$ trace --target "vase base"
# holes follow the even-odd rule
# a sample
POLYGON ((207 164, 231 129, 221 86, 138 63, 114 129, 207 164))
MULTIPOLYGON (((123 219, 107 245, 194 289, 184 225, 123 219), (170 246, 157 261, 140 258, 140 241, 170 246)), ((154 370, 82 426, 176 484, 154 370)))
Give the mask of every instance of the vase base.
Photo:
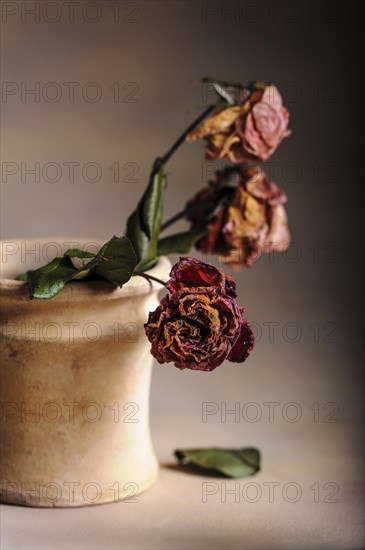
POLYGON ((153 475, 139 482, 114 482, 108 485, 101 486, 101 484, 94 482, 85 483, 81 488, 80 484, 67 482, 62 483, 52 482, 42 486, 40 483, 27 483, 27 487, 34 487, 33 490, 26 490, 21 488, 26 484, 8 483, 4 484, 0 491, 0 503, 5 504, 29 507, 50 508, 58 508, 81 507, 120 502, 138 503, 138 495, 148 490, 156 483, 158 476, 157 468, 153 475))

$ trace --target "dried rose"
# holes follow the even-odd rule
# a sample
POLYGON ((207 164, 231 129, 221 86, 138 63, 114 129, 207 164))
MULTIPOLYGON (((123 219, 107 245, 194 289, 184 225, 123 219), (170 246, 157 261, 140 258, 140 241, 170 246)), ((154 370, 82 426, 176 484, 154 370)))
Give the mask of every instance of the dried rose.
POLYGON ((285 250, 290 245, 290 234, 288 229, 286 212, 283 205, 287 200, 286 195, 274 182, 270 181, 264 172, 257 165, 231 167, 217 173, 216 180, 210 182, 208 187, 199 192, 187 205, 187 217, 192 223, 192 228, 207 227, 208 234, 196 243, 196 248, 207 254, 219 254, 222 261, 232 265, 245 265, 249 268, 262 252, 279 251, 285 250))
POLYGON ((284 138, 289 136, 292 132, 287 128, 289 120, 289 113, 282 103, 282 99, 278 90, 274 85, 269 85, 263 90, 254 90, 246 101, 241 105, 221 109, 212 116, 208 118, 195 130, 188 135, 187 140, 192 141, 203 138, 206 140, 206 158, 218 159, 227 158, 236 163, 241 163, 247 161, 264 161, 270 157, 284 138))
POLYGON ((223 293, 233 298, 237 298, 236 285, 231 276, 225 274, 222 269, 216 267, 211 264, 205 263, 197 259, 188 257, 183 257, 173 267, 170 273, 170 278, 165 285, 172 293, 176 292, 182 288, 199 287, 216 287, 223 293))
POLYGON ((172 269, 167 286, 171 293, 162 299, 160 305, 155 311, 150 313, 144 329, 151 344, 151 353, 159 363, 173 362, 176 368, 209 371, 214 370, 226 359, 235 362, 243 362, 249 356, 254 344, 254 336, 244 316, 244 310, 238 306, 235 300, 235 285, 231 277, 227 277, 222 270, 211 265, 192 258, 182 258, 172 269))

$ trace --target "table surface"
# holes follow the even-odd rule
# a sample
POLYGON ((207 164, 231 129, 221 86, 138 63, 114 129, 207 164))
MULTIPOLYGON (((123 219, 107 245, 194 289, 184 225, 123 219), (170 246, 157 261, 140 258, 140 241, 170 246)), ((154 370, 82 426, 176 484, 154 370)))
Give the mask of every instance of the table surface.
POLYGON ((358 419, 360 392, 356 394, 352 384, 333 384, 330 390, 322 377, 324 368, 335 381, 342 368, 323 364, 321 377, 314 368, 300 369, 293 367, 292 358, 283 348, 272 355, 271 362, 280 357, 275 369, 270 370, 263 360, 268 350, 258 348, 255 358, 244 366, 226 365, 212 374, 181 372, 174 368, 155 366, 152 388, 151 419, 154 443, 161 465, 158 483, 134 502, 123 502, 73 509, 39 509, 1 505, 1 549, 147 549, 174 548, 189 549, 212 548, 236 549, 363 548, 363 515, 361 437, 361 423, 358 419), (216 478, 187 472, 176 464, 173 454, 175 447, 222 446, 256 446, 262 452, 262 470, 254 477, 237 480, 216 478), (215 402, 219 412, 202 420, 203 402, 215 402), (222 423, 222 408, 233 409, 239 402, 240 418, 227 414, 222 423), (268 402, 275 402, 274 417, 270 418, 268 402), (258 412, 262 417, 255 422, 249 422, 258 412), (289 420, 300 414, 296 423, 289 420))

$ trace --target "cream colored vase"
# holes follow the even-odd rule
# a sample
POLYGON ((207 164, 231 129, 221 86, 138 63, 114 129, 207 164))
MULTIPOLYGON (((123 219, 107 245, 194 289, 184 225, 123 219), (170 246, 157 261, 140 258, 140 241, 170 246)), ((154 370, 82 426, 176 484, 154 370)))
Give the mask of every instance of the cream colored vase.
MULTIPOLYGON (((97 244, 78 239, 54 239, 50 240, 2 242, 1 251, 1 361, 0 365, 1 401, 0 465, 2 502, 32 506, 80 506, 125 500, 136 501, 136 494, 147 489, 157 480, 158 465, 151 441, 149 423, 149 398, 152 358, 143 327, 149 312, 157 308, 159 285, 136 275, 121 289, 103 281, 68 283, 62 292, 52 300, 29 299, 26 284, 13 279, 20 273, 46 263, 72 245, 95 251, 97 244)), ((171 265, 166 258, 161 258, 157 266, 150 271, 151 275, 166 280, 171 265)))

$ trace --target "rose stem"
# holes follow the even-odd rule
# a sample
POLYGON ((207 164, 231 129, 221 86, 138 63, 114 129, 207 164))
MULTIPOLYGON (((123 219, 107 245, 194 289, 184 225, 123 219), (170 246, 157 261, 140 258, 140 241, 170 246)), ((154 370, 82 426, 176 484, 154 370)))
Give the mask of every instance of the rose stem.
MULTIPOLYGON (((156 158, 152 170, 150 178, 153 178, 160 169, 160 168, 166 164, 180 146, 185 142, 186 138, 194 129, 201 122, 212 112, 220 106, 220 104, 214 104, 207 107, 188 127, 178 138, 175 142, 165 154, 161 157, 156 158)), ((229 104, 233 105, 234 101, 230 95, 223 88, 220 83, 214 81, 213 85, 217 94, 229 104)))
MULTIPOLYGON (((215 105, 211 105, 188 127, 164 156, 156 159, 151 175, 152 179, 158 171, 171 157, 178 148, 185 140, 188 134, 212 111, 218 107, 215 105)), ((180 219, 184 218, 189 209, 184 208, 161 225, 160 231, 162 231, 180 219)), ((233 105, 234 101, 222 86, 223 82, 216 82, 213 84, 216 91, 228 104, 233 105)), ((249 87, 243 88, 244 89, 249 90, 247 95, 241 103, 242 106, 249 98, 251 94, 251 91, 249 87)))
POLYGON ((160 169, 161 167, 165 165, 172 156, 185 140, 188 134, 192 132, 195 127, 208 116, 211 112, 217 108, 217 105, 210 105, 207 109, 206 108, 200 116, 192 123, 189 126, 179 137, 167 152, 161 157, 156 158, 152 169, 151 178, 153 178, 160 169))
POLYGON ((207 201, 205 200, 200 200, 202 201, 198 201, 194 204, 189 206, 188 208, 186 207, 182 210, 177 213, 161 225, 160 231, 162 231, 180 219, 186 216, 187 213, 194 210, 198 207, 202 205, 207 201))
POLYGON ((136 271, 135 270, 134 275, 140 276, 147 279, 148 281, 152 280, 164 286, 166 286, 166 283, 161 280, 160 279, 153 276, 144 272, 140 272, 136 271))
POLYGON ((186 214, 186 209, 184 209, 174 215, 161 225, 160 231, 162 232, 163 231, 168 227, 180 219, 182 219, 186 214))

